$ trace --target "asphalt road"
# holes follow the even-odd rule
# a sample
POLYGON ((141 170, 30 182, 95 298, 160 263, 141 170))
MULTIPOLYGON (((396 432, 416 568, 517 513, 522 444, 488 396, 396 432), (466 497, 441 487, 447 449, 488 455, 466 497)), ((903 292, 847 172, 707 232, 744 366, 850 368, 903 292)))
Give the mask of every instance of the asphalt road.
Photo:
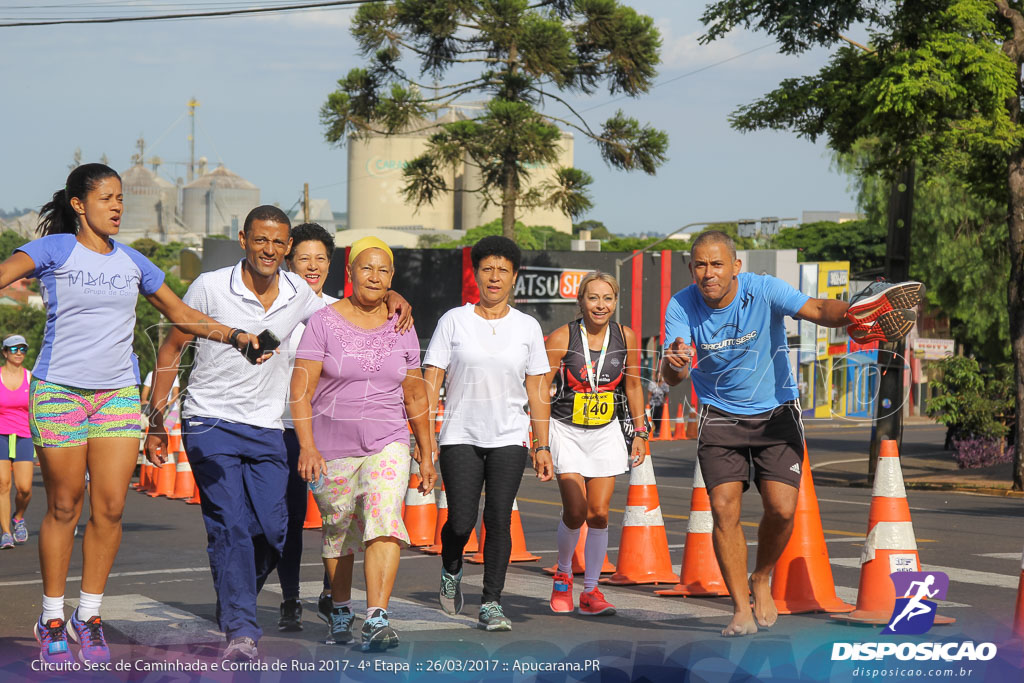
MULTIPOLYGON (((392 620, 402 637, 402 646, 383 655, 363 655, 355 647, 322 645, 326 627, 315 617, 315 597, 320 588, 319 531, 305 531, 303 598, 307 604, 303 633, 281 634, 275 629, 280 592, 273 580, 260 596, 260 617, 266 633, 260 644, 265 671, 239 673, 214 670, 223 641, 215 626, 214 599, 205 549, 205 535, 198 507, 129 491, 122 546, 105 594, 103 616, 117 671, 74 675, 109 680, 337 680, 623 680, 681 680, 684 669, 692 681, 793 680, 857 680, 894 670, 887 680, 1024 680, 1021 647, 1009 641, 1021 564, 1023 500, 945 492, 910 491, 909 498, 922 568, 947 573, 951 587, 938 612, 958 620, 921 636, 880 636, 881 627, 848 626, 821 614, 783 616, 772 630, 739 641, 718 636, 729 617, 729 600, 655 597, 652 586, 606 587, 605 594, 618 608, 617 616, 604 618, 552 615, 546 604, 552 581, 542 570, 555 561, 555 533, 560 507, 556 485, 538 482, 527 470, 520 490, 519 505, 528 549, 543 559, 510 567, 502 603, 513 622, 513 633, 486 633, 474 628, 482 568, 466 564, 467 605, 463 615, 448 618, 436 606, 439 559, 413 550, 404 551, 391 607, 392 620), (999 647, 996 658, 987 662, 909 662, 831 662, 833 643, 888 640, 902 641, 991 641, 999 647), (189 670, 166 673, 152 670, 170 667, 189 670)), ((40 609, 41 588, 34 536, 45 504, 39 474, 29 515, 30 543, 0 554, 0 680, 65 680, 68 672, 33 672, 31 662, 38 652, 30 628, 40 609)), ((816 489, 837 595, 850 603, 856 602, 860 560, 871 499, 870 489, 817 484, 816 489)), ((695 451, 694 441, 653 444, 653 462, 672 561, 677 572, 686 535, 695 451)), ((824 423, 808 425, 807 438, 813 472, 825 474, 831 467, 854 471, 866 457, 868 429, 824 423)), ((942 446, 943 428, 917 425, 907 427, 903 447, 906 452, 934 452, 942 446)), ((628 486, 624 475, 612 500, 610 559, 614 564, 628 486)), ((760 499, 752 489, 745 497, 743 519, 753 554, 760 499)), ((358 615, 364 598, 360 565, 357 569, 355 600, 358 615)), ((69 574, 80 575, 80 535, 69 574)), ((68 584, 68 598, 76 598, 80 586, 74 577, 68 584)))

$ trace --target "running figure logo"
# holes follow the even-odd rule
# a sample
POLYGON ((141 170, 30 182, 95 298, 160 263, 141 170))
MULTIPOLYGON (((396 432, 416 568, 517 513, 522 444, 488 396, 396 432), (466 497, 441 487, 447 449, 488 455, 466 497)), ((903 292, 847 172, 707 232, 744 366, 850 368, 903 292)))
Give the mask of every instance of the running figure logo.
POLYGON ((890 575, 895 587, 896 597, 895 606, 887 627, 883 630, 882 634, 895 634, 914 635, 926 633, 933 625, 936 613, 936 604, 933 600, 945 599, 949 584, 949 577, 943 572, 895 572, 890 575))

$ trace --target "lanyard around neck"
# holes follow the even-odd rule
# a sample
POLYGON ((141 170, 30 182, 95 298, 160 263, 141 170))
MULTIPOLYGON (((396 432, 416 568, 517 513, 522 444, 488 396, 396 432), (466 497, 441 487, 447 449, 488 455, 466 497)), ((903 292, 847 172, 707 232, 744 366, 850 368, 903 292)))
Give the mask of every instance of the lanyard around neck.
POLYGON ((606 329, 602 346, 595 373, 591 366, 591 358, 587 332, 583 321, 581 319, 580 326, 587 375, 592 391, 597 394, 600 375, 605 360, 610 338, 610 325, 606 326, 606 329))

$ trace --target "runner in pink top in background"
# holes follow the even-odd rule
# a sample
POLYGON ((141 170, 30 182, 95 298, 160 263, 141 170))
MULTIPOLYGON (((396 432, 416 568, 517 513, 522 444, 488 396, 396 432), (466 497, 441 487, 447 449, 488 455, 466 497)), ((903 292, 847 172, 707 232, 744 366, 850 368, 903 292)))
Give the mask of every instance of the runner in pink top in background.
POLYGON ((30 375, 23 365, 28 349, 27 339, 20 335, 11 335, 4 339, 2 349, 4 361, 0 375, 0 441, 7 451, 0 455, 0 549, 10 549, 28 540, 28 530, 24 518, 32 493, 34 450, 31 439, 28 408, 30 375), (14 514, 11 518, 10 495, 12 478, 16 492, 14 514))

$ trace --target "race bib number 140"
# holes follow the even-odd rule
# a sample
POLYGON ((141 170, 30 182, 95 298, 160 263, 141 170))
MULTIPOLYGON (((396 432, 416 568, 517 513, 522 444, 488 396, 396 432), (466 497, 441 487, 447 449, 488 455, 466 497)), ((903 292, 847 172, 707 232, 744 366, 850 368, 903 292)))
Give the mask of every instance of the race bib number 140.
POLYGON ((598 393, 575 393, 574 398, 572 420, 573 424, 586 427, 601 426, 609 423, 614 416, 614 392, 600 392, 598 393))

